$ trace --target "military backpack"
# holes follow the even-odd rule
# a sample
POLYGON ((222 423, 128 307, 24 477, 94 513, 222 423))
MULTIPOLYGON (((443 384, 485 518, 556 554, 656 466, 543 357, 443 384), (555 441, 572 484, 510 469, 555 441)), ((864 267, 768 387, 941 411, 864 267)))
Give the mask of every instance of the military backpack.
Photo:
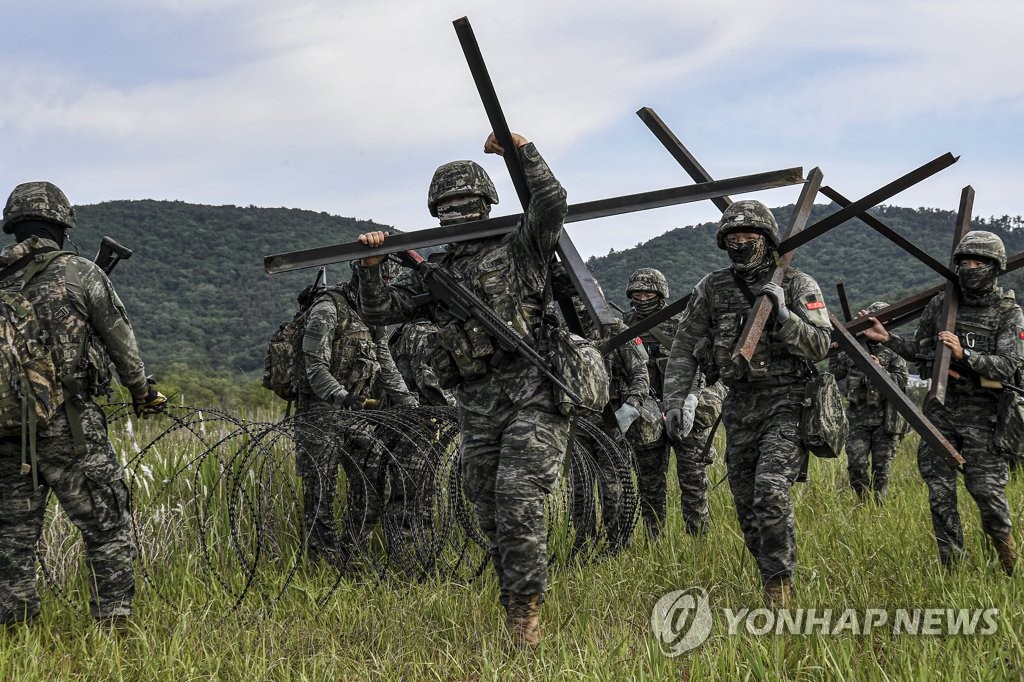
POLYGON ((291 402, 296 400, 304 385, 304 363, 302 357, 302 343, 308 314, 314 303, 324 296, 329 296, 336 300, 342 295, 340 289, 330 288, 323 291, 303 304, 291 320, 281 325, 271 336, 265 358, 265 367, 262 379, 262 385, 284 400, 291 402))

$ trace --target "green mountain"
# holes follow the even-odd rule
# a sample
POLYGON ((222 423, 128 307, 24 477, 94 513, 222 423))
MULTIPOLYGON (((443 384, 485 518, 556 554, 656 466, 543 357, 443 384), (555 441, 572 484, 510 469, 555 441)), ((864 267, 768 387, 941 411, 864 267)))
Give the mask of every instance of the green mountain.
MULTIPOLYGON (((835 285, 838 278, 842 278, 853 313, 874 301, 882 300, 890 302, 941 283, 942 278, 871 228, 858 221, 850 221, 799 248, 791 264, 813 276, 819 284, 830 308, 839 316, 841 311, 835 285)), ((673 298, 687 293, 709 271, 728 266, 728 259, 715 243, 715 223, 706 223, 695 226, 675 229, 632 248, 588 259, 588 267, 602 285, 606 295, 619 305, 626 306, 625 288, 631 273, 639 267, 653 267, 662 271, 668 279, 673 298)), ((869 212, 943 263, 947 263, 951 254, 955 212, 924 208, 912 209, 893 206, 881 206, 869 212)), ((1024 222, 1018 217, 973 219, 972 228, 990 230, 1002 236, 1010 256, 1024 251, 1024 222)), ((1000 284, 1024 294, 1024 269, 1001 277, 1000 284)), ((839 209, 837 205, 814 206, 810 222, 814 222, 839 209)), ((772 210, 781 227, 787 225, 793 209, 792 205, 772 210)))
MULTIPOLYGON (((192 205, 178 201, 112 201, 77 207, 78 228, 71 234, 84 256, 93 257, 103 235, 109 235, 135 251, 131 259, 119 264, 111 277, 129 312, 148 367, 159 373, 184 366, 252 377, 261 370, 268 336, 296 310, 295 295, 315 276, 315 269, 270 276, 262 269, 264 255, 354 240, 358 233, 387 227, 372 222, 295 209, 192 205)), ((877 299, 892 300, 940 282, 939 277, 869 228, 853 220, 799 249, 793 264, 816 277, 831 308, 839 311, 834 284, 842 276, 854 310, 877 299)), ((714 243, 714 223, 675 229, 636 247, 589 259, 588 264, 610 298, 625 307, 624 289, 630 273, 638 267, 655 267, 664 271, 676 296, 687 292, 708 271, 727 265, 727 259, 714 243)), ((955 215, 948 211, 883 206, 871 212, 944 263, 948 259, 955 215)), ((989 229, 1002 235, 1011 254, 1024 250, 1022 219, 1006 217, 974 221, 974 229, 989 229)), ((348 265, 339 263, 329 268, 330 280, 348 279, 348 265)), ((1004 278, 1004 284, 1024 292, 1023 271, 1004 278)), ((816 205, 812 221, 837 210, 837 206, 816 205)), ((781 225, 786 225, 793 206, 773 210, 781 225)))
MULTIPOLYGON (((262 269, 265 255, 354 240, 360 232, 389 228, 370 222, 297 209, 194 205, 181 202, 143 200, 110 202, 76 207, 78 226, 71 235, 85 256, 92 258, 105 234, 134 250, 131 258, 118 264, 111 278, 130 315, 148 369, 163 373, 175 365, 250 375, 262 370, 264 354, 269 335, 296 310, 295 295, 316 276, 315 269, 270 276, 262 269)), ((328 268, 329 281, 349 278, 349 265, 341 263, 328 268)))

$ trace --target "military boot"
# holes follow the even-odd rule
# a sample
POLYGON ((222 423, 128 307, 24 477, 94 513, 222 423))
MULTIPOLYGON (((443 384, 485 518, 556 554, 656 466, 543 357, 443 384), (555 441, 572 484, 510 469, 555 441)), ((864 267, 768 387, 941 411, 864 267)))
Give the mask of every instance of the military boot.
POLYGON ((524 649, 535 648, 539 643, 542 632, 539 621, 539 615, 540 595, 510 595, 507 610, 506 624, 512 637, 513 646, 524 649))
POLYGON ((794 591, 791 580, 788 576, 782 576, 768 579, 764 585, 764 600, 766 607, 773 609, 787 608, 792 604, 794 597, 794 591))
POLYGON ((1006 539, 1001 539, 992 537, 1000 563, 1008 576, 1013 576, 1015 565, 1017 561, 1017 555, 1015 541, 1011 533, 1006 539))

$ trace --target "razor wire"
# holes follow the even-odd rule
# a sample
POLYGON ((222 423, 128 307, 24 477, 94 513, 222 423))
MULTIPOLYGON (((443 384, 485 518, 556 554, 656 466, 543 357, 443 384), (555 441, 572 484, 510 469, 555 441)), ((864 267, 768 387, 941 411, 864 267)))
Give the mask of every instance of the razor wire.
MULTIPOLYGON (((210 608, 228 601, 227 613, 249 601, 272 607, 292 589, 302 589, 323 606, 345 581, 475 580, 488 568, 490 542, 478 524, 473 504, 464 491, 456 410, 447 406, 355 411, 307 411, 273 422, 239 416, 221 408, 170 406, 161 417, 171 422, 143 444, 127 403, 107 405, 109 434, 121 447, 131 503, 137 578, 160 603, 174 607, 182 579, 204 582, 210 608), (328 552, 309 551, 326 544, 328 552)), ((633 451, 623 437, 594 418, 576 418, 562 476, 545 503, 552 565, 585 562, 616 553, 628 545, 640 513, 633 451)), ((45 582, 58 598, 70 602, 68 586, 77 569, 78 540, 69 521, 56 509, 51 512, 38 554, 45 582)))

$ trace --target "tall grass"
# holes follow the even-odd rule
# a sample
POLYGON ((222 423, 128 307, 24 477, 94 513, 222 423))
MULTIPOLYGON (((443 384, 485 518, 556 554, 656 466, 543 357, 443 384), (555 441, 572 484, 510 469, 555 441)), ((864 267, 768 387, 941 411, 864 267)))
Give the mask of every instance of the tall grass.
MULTIPOLYGON (((393 576, 383 582, 346 579, 331 593, 337 577, 329 570, 298 564, 294 578, 275 602, 252 595, 233 608, 239 587, 238 568, 215 512, 203 533, 225 562, 214 573, 196 548, 196 517, 206 513, 193 501, 197 487, 218 485, 216 465, 163 482, 189 461, 198 439, 181 436, 159 446, 159 454, 134 473, 133 489, 147 508, 140 539, 148 581, 140 579, 135 613, 127 633, 106 632, 89 620, 79 541, 59 512, 53 512, 45 537, 47 564, 61 590, 44 592, 43 614, 33 625, 0 630, 0 678, 15 680, 168 680, 479 679, 976 680, 1024 678, 1024 589, 1020 575, 1007 579, 983 541, 975 507, 961 484, 959 489, 969 557, 959 570, 948 574, 938 564, 924 487, 915 468, 916 437, 910 437, 898 448, 887 505, 858 504, 847 485, 844 461, 812 460, 809 482, 793 488, 798 533, 797 606, 820 608, 999 608, 998 632, 991 636, 914 636, 880 628, 866 636, 728 634, 718 609, 760 608, 762 596, 754 563, 744 547, 726 482, 711 492, 713 530, 705 540, 687 537, 678 509, 678 487, 671 483, 669 520, 660 540, 653 544, 640 529, 626 553, 596 562, 553 566, 548 597, 541 611, 546 636, 539 650, 527 654, 509 648, 492 572, 473 582, 436 579, 412 584, 393 576), (710 638, 701 647, 673 659, 663 655, 649 625, 651 606, 665 592, 692 586, 707 589, 716 617, 710 638)), ((272 527, 281 548, 296 547, 297 501, 283 493, 274 498, 280 520, 272 527)), ((132 434, 121 421, 111 429, 118 448, 130 456, 133 440, 146 444, 161 425, 149 421, 132 434)), ((1008 488, 1016 526, 1020 527, 1024 482, 1016 479, 1008 488)), ((710 468, 713 482, 725 474, 720 460, 710 468)), ((213 443, 224 426, 213 424, 206 436, 213 443)), ((275 569, 283 573, 293 566, 283 560, 275 569)))

